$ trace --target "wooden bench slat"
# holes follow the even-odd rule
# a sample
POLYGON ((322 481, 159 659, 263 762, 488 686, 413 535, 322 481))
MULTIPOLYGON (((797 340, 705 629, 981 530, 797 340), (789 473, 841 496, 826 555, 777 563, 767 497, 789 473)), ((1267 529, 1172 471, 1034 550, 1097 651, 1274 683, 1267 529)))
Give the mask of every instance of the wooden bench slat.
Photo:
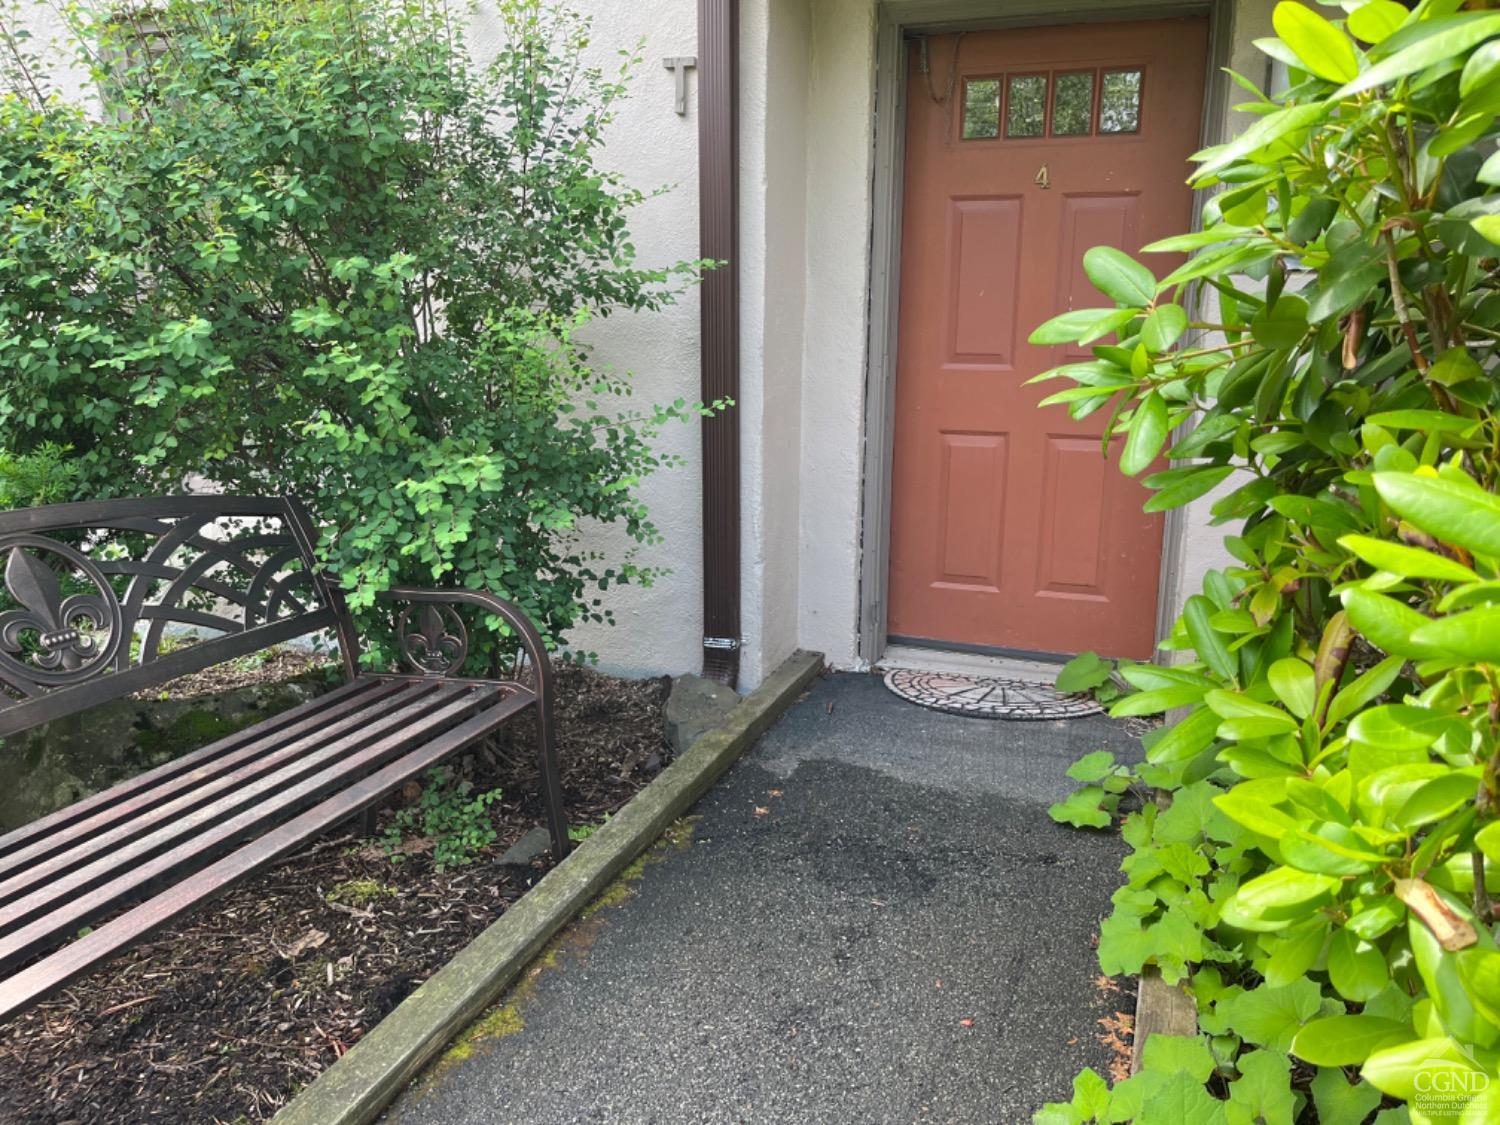
MULTIPOLYGON (((330 742, 347 734, 361 734, 396 708, 408 708, 425 693, 402 689, 402 685, 383 685, 373 692, 349 698, 277 732, 265 743, 251 743, 125 803, 114 806, 70 830, 69 847, 52 849, 50 839, 0 862, 0 932, 4 931, 7 915, 4 906, 34 886, 56 880, 105 853, 117 861, 124 855, 139 856, 143 849, 130 843, 150 834, 154 842, 185 833, 205 820, 195 813, 224 793, 231 794, 238 803, 245 803, 267 787, 308 769, 309 756, 326 750, 330 742), (171 831, 164 836, 156 830, 165 823, 171 831), (35 855, 50 849, 53 855, 35 855)), ((222 800, 213 807, 226 808, 222 800)))
POLYGON ((108 881, 163 852, 177 840, 187 840, 172 854, 211 839, 222 822, 233 823, 239 810, 274 809, 279 795, 310 775, 324 776, 330 763, 357 761, 358 753, 384 737, 402 737, 435 708, 467 693, 462 686, 432 681, 399 692, 368 721, 356 715, 352 729, 335 732, 337 738, 318 734, 273 757, 284 759, 274 771, 259 776, 194 811, 170 819, 139 839, 119 844, 105 854, 70 871, 48 870, 48 878, 38 881, 30 870, 7 882, 5 895, 0 897, 0 937, 10 933, 50 907, 108 881))
MULTIPOLYGON (((137 865, 86 894, 64 904, 0 939, 0 971, 7 970, 74 934, 77 930, 163 881, 186 882, 247 835, 274 835, 277 823, 336 791, 360 792, 363 774, 385 767, 417 745, 424 750, 442 744, 454 749, 447 739, 455 723, 462 724, 499 695, 499 690, 487 686, 456 684, 442 694, 444 703, 429 696, 421 716, 325 769, 271 795, 267 799, 170 850, 137 865)), ((531 703, 530 693, 517 693, 491 709, 508 715, 531 703)), ((345 816, 365 807, 357 801, 345 816)), ((176 890, 172 887, 162 893, 169 898, 176 890)))
POLYGON ((158 895, 0 983, 0 1022, 44 997, 141 938, 222 893, 242 875, 277 860, 384 797, 490 731, 533 702, 535 697, 528 691, 518 691, 362 778, 336 794, 175 884, 158 895))
POLYGON ((366 707, 371 699, 383 693, 377 681, 363 680, 345 686, 195 752, 103 792, 62 812, 75 815, 51 817, 51 830, 18 832, 0 843, 16 839, 13 848, 0 847, 0 880, 9 877, 12 872, 68 849, 83 840, 92 840, 113 824, 151 809, 255 756, 271 752, 290 741, 318 731, 353 711, 366 707))
POLYGON ((363 678, 343 685, 317 698, 295 706, 247 729, 228 736, 28 823, 0 837, 0 858, 27 845, 38 837, 47 836, 164 780, 195 769, 204 762, 292 723, 332 701, 371 689, 372 681, 363 678))

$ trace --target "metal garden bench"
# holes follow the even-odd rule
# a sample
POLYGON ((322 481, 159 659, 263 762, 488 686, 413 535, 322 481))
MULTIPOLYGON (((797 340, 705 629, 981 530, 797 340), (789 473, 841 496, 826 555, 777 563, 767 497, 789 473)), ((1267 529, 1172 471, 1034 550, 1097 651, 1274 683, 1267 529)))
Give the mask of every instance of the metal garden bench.
POLYGON ((360 668, 358 636, 340 593, 314 565, 314 529, 295 500, 196 496, 80 503, 0 513, 0 739, 84 709, 294 639, 324 632, 335 634, 347 683, 328 693, 0 837, 0 1021, 23 1010, 153 931, 351 817, 531 708, 535 711, 543 792, 554 854, 561 859, 569 846, 553 733, 550 666, 539 633, 517 606, 482 591, 394 589, 381 596, 395 605, 389 639, 409 672, 374 673, 360 668), (489 614, 511 627, 518 650, 482 679, 460 675, 470 653, 464 615, 489 614), (187 629, 199 636, 195 643, 175 643, 187 629))

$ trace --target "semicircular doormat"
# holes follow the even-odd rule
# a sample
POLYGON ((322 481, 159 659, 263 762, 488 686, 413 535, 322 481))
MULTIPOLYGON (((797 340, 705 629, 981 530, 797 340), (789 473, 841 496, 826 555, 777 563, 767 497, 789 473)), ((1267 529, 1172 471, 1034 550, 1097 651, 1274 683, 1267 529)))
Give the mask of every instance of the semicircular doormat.
POLYGON ((1040 720, 1077 718, 1100 713, 1104 710, 1091 696, 1080 694, 1061 694, 1048 684, 1012 678, 892 668, 884 676, 885 685, 897 696, 931 709, 985 718, 1021 720, 1040 720))

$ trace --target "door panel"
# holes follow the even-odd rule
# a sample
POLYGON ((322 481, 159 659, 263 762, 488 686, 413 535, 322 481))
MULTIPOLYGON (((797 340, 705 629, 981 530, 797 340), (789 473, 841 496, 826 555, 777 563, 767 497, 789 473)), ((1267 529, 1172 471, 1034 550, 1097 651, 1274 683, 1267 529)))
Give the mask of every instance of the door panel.
POLYGON ((1015 353, 1016 306, 1015 301, 1019 278, 1021 200, 1013 198, 953 200, 950 221, 950 240, 953 269, 950 286, 956 298, 951 308, 952 338, 949 364, 978 364, 988 368, 1011 368, 1015 353))
MULTIPOLYGON (((1197 148, 1207 46, 1206 20, 1184 19, 968 33, 959 44, 951 97, 943 98, 956 43, 951 35, 928 40, 929 75, 922 74, 920 47, 913 43, 909 81, 892 514, 890 634, 910 638, 1059 653, 1093 649, 1112 655, 1148 657, 1154 640, 1162 519, 1141 512, 1147 490, 1117 472, 1118 442, 1107 461, 1101 453, 1102 414, 1075 423, 1061 407, 1037 409, 1053 386, 1026 386, 1028 378, 1058 363, 1091 358, 1088 348, 1030 346, 1032 328, 1062 310, 1107 305, 1080 267, 1084 250, 1104 243, 1134 253, 1142 244, 1184 229, 1191 216, 1187 156, 1197 148)), ((1164 257, 1152 262, 1161 272, 1176 264, 1164 257)))

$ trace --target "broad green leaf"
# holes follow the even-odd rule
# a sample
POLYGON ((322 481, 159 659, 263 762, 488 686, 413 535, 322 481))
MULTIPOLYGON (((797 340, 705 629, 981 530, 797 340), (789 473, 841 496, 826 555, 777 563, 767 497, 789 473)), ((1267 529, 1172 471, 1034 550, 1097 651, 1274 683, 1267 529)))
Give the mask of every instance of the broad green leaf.
POLYGON ((1368 1057, 1361 1069, 1361 1077, 1379 1090, 1406 1101, 1412 1101, 1421 1089, 1433 1090, 1437 1075, 1451 1076, 1480 1073, 1457 1043, 1447 1037, 1435 1037, 1411 1041, 1377 1050, 1368 1057), (1419 1088, 1418 1075, 1424 1076, 1424 1083, 1419 1088))
POLYGON ((1240 1077, 1230 1084, 1230 1104, 1244 1111, 1247 1121, 1292 1122, 1296 1111, 1298 1099, 1292 1087, 1289 1061, 1284 1053, 1264 1049, 1241 1054, 1237 1061, 1240 1077))
POLYGON ((1164 511, 1180 507, 1209 493, 1230 476, 1236 470, 1234 465, 1204 466, 1187 475, 1176 478, 1171 485, 1163 486, 1152 483, 1167 474, 1159 474, 1146 478, 1144 484, 1156 490, 1142 508, 1147 512, 1164 511))
POLYGON ((1424 783, 1405 800, 1395 813, 1394 822, 1403 829, 1411 830, 1442 819, 1460 807, 1475 800, 1478 785, 1473 777, 1455 772, 1436 777, 1424 783))
POLYGON ((1500 185, 1500 150, 1489 156, 1481 167, 1476 177, 1478 182, 1493 186, 1500 185))
POLYGON ((1445 386, 1454 386, 1483 376, 1483 369, 1464 347, 1454 347, 1440 354, 1431 366, 1427 374, 1429 380, 1445 386))
POLYGON ((1294 818, 1276 806, 1285 795, 1285 781, 1281 779, 1259 779, 1239 783, 1232 790, 1215 798, 1214 803, 1227 817, 1257 833, 1273 840, 1297 830, 1298 824, 1294 818))
POLYGON ((1181 306, 1174 304, 1163 304, 1156 307, 1147 316, 1141 332, 1141 341, 1153 352, 1166 352, 1181 338, 1188 326, 1188 315, 1181 306))
POLYGON ((1158 240, 1142 247, 1142 253, 1177 253, 1188 252, 1210 245, 1228 242, 1258 233, 1255 227, 1220 223, 1204 230, 1158 240))
POLYGON ((1205 1082, 1214 1071, 1215 1064, 1211 1053, 1202 1036, 1176 1036, 1157 1033, 1148 1037, 1142 1049, 1142 1068, 1165 1073, 1184 1072, 1192 1076, 1199 1083, 1205 1082))
POLYGON ((1346 21, 1349 31, 1363 42, 1377 45, 1403 24, 1410 13, 1406 8, 1392 0, 1369 0, 1350 13, 1346 21))
POLYGON ((1491 863, 1500 864, 1500 820, 1489 824, 1476 833, 1475 844, 1491 863))
POLYGON ((1107 776, 1114 768, 1114 756, 1110 751, 1100 750, 1084 756, 1070 766, 1066 772, 1070 778, 1084 783, 1096 782, 1107 776))
POLYGON ((1309 310, 1310 319, 1320 322, 1348 313, 1364 301, 1372 288, 1387 276, 1387 266, 1381 261, 1368 261, 1350 268, 1335 268, 1333 262, 1320 277, 1309 310))
POLYGON ((1383 695, 1400 673, 1404 662, 1401 657, 1389 657, 1363 673, 1337 692, 1330 703, 1327 717, 1330 725, 1335 724, 1352 715, 1383 695))
POLYGON ((1288 227, 1287 234, 1292 241, 1302 245, 1310 242, 1323 232, 1338 213, 1338 204, 1336 200, 1325 196, 1310 198, 1288 227))
POLYGON ((1106 1120, 1111 1123, 1134 1121, 1143 1123, 1158 1122, 1186 1125, 1229 1125, 1225 1112, 1225 1104, 1214 1098, 1203 1085, 1183 1070, 1165 1073, 1144 1070, 1116 1086, 1113 1090, 1106 1120))
POLYGON ((1282 0, 1273 11, 1273 24, 1280 39, 1294 51, 1307 70, 1331 82, 1342 83, 1352 80, 1358 73, 1358 66, 1353 46, 1346 35, 1318 13, 1294 0, 1282 0))
POLYGON ((1412 631, 1412 641, 1429 651, 1480 663, 1500 663, 1500 606, 1490 606, 1432 620, 1412 631))
MULTIPOLYGON (((1212 176, 1229 165, 1283 139, 1289 139, 1299 132, 1310 127, 1329 113, 1322 104, 1297 105, 1276 111, 1259 119, 1227 143, 1200 151, 1192 158, 1202 163, 1192 179, 1197 182, 1212 176)), ((1260 248, 1243 248, 1252 251, 1260 248)))
POLYGON ((1478 1013, 1492 1025, 1500 1026, 1500 952, 1484 949, 1467 949, 1456 954, 1458 978, 1478 1013))
POLYGON ((1084 692, 1101 686, 1109 682, 1113 667, 1111 663, 1102 659, 1095 652, 1086 651, 1070 659, 1059 671, 1055 684, 1058 691, 1069 694, 1084 692))
POLYGON ((1479 420, 1466 418, 1434 410, 1415 410, 1386 411, 1366 417, 1366 422, 1390 429, 1403 429, 1430 432, 1466 434, 1481 425, 1479 420))
MULTIPOLYGON (((1457 950, 1443 948, 1442 936, 1449 936, 1450 946, 1466 940, 1472 948, 1475 935, 1472 913, 1452 896, 1428 889, 1435 906, 1442 911, 1443 918, 1434 918, 1444 930, 1455 929, 1457 936, 1437 934, 1414 908, 1409 918, 1407 932, 1415 964, 1430 998, 1446 1029, 1463 1041, 1489 1047, 1500 1037, 1500 1030, 1480 1015, 1461 980, 1457 950)), ((1398 880, 1398 892, 1407 891, 1403 899, 1410 905, 1411 888, 1398 880)), ((1483 937, 1484 948, 1493 948, 1493 940, 1483 937)))
POLYGON ((1407 704, 1389 704, 1366 710, 1355 716, 1349 727, 1349 736, 1357 741, 1399 750, 1419 750, 1429 747, 1458 721, 1453 715, 1407 704))
POLYGON ((1411 1029, 1406 1025, 1393 1020, 1364 1015, 1338 1015, 1313 1020, 1300 1030, 1293 1041, 1291 1051, 1298 1057, 1320 1066, 1349 1066, 1361 1064, 1374 1052, 1390 1045, 1407 1041, 1413 1037, 1411 1029))
POLYGON ((1327 963, 1330 979, 1340 996, 1347 1000, 1362 1003, 1371 999, 1384 989, 1390 978, 1384 954, 1373 945, 1359 938, 1346 929, 1338 929, 1330 942, 1327 963))
POLYGON ((1205 691, 1202 687, 1190 685, 1176 685, 1171 687, 1135 693, 1126 696, 1110 708, 1110 716, 1118 718, 1159 714, 1174 708, 1192 705, 1202 700, 1205 691))
POLYGON ((1109 796, 1104 789, 1096 786, 1087 786, 1072 793, 1062 802, 1056 803, 1049 807, 1048 814, 1054 821, 1080 827, 1106 828, 1111 824, 1111 814, 1103 809, 1102 804, 1109 796))
POLYGON ((1382 1100, 1380 1092, 1368 1084, 1357 1081, 1351 1084, 1338 1067, 1321 1067, 1310 1085, 1319 1125, 1361 1125, 1382 1100))
POLYGON ((1214 604, 1204 595, 1193 595, 1186 602, 1183 615, 1189 637, 1198 656, 1224 680, 1235 680, 1238 670, 1238 662, 1228 651, 1223 639, 1209 624, 1210 619, 1216 611, 1214 604))
POLYGON ((1286 658, 1274 663, 1269 670, 1268 677, 1273 690, 1285 706, 1297 717, 1304 718, 1311 714, 1316 703, 1317 688, 1313 668, 1304 661, 1294 658, 1286 658))
POLYGON ((1033 1113, 1030 1125, 1084 1125, 1089 1119, 1080 1115, 1070 1103, 1047 1103, 1033 1113))
POLYGON ((1120 458, 1120 470, 1128 476, 1135 476, 1152 464, 1161 452, 1170 428, 1166 402, 1157 391, 1152 390, 1136 409, 1120 458))
POLYGON ((1373 645, 1390 655, 1414 658, 1425 658, 1436 654, 1435 650, 1414 640, 1413 633, 1431 620, 1391 597, 1356 588, 1346 588, 1341 595, 1350 623, 1373 645))
POLYGON ((1261 938, 1261 945, 1268 955, 1262 970, 1266 983, 1273 987, 1282 987, 1295 983, 1306 975, 1322 954, 1329 935, 1330 927, 1328 920, 1315 917, 1272 935, 1266 935, 1261 938))
POLYGON ((1500 244, 1500 215, 1490 213, 1471 220, 1471 225, 1479 234, 1492 243, 1500 244))
POLYGON ((1340 886, 1340 880, 1335 877, 1304 872, 1284 866, 1278 867, 1245 883, 1223 904, 1221 915, 1224 920, 1241 928, 1262 931, 1282 929, 1292 921, 1305 917, 1309 911, 1329 901, 1340 886))
POLYGON ((1395 814, 1413 794, 1433 779, 1444 776, 1451 767, 1431 762, 1405 762, 1375 770, 1359 781, 1358 802, 1367 819, 1377 826, 1394 819, 1395 814))
POLYGON ((1445 542, 1458 545, 1476 553, 1491 556, 1500 556, 1500 498, 1479 488, 1440 478, 1407 473, 1378 472, 1372 477, 1381 498, 1403 518, 1445 542))
POLYGON ((1438 30, 1382 59, 1339 89, 1333 97, 1340 99, 1393 82, 1450 59, 1461 57, 1472 48, 1490 38, 1500 34, 1500 16, 1477 13, 1471 16, 1456 18, 1438 30))
POLYGON ((1103 293, 1121 304, 1138 309, 1149 305, 1155 297, 1157 289, 1156 279, 1151 271, 1118 249, 1106 246, 1096 246, 1085 252, 1083 259, 1084 269, 1091 282, 1103 293))
POLYGON ((1291 985, 1275 989, 1264 985, 1221 1002, 1219 1007, 1233 1030, 1248 1042, 1279 1051, 1288 1051, 1301 1026, 1319 1013, 1321 1001, 1318 985, 1310 979, 1303 979, 1291 985))
POLYGON ((1470 55, 1461 74, 1459 90, 1461 97, 1466 98, 1477 92, 1492 88, 1495 83, 1500 81, 1500 41, 1493 40, 1482 45, 1470 55))
POLYGON ((1364 561, 1380 570, 1411 578, 1431 578, 1454 582, 1472 582, 1480 580, 1480 576, 1462 564, 1433 552, 1363 535, 1346 535, 1338 540, 1339 544, 1364 561))
POLYGON ((1275 350, 1284 350, 1293 348, 1300 343, 1309 331, 1309 305, 1302 297, 1284 293, 1274 306, 1263 310, 1251 321, 1250 330, 1254 339, 1264 347, 1275 350))
POLYGON ((1272 705, 1260 702, 1243 694, 1214 689, 1206 694, 1205 700, 1212 709, 1223 718, 1261 718, 1281 724, 1287 729, 1294 729, 1296 724, 1286 712, 1272 705))
POLYGON ((1197 755, 1211 745, 1220 722, 1219 717, 1206 707, 1200 707, 1164 732, 1147 747, 1147 760, 1158 765, 1165 765, 1184 761, 1197 755))
POLYGON ((1028 342, 1038 345, 1053 345, 1069 343, 1087 344, 1121 329, 1139 313, 1133 309, 1080 309, 1066 312, 1045 322, 1031 333, 1028 342))

